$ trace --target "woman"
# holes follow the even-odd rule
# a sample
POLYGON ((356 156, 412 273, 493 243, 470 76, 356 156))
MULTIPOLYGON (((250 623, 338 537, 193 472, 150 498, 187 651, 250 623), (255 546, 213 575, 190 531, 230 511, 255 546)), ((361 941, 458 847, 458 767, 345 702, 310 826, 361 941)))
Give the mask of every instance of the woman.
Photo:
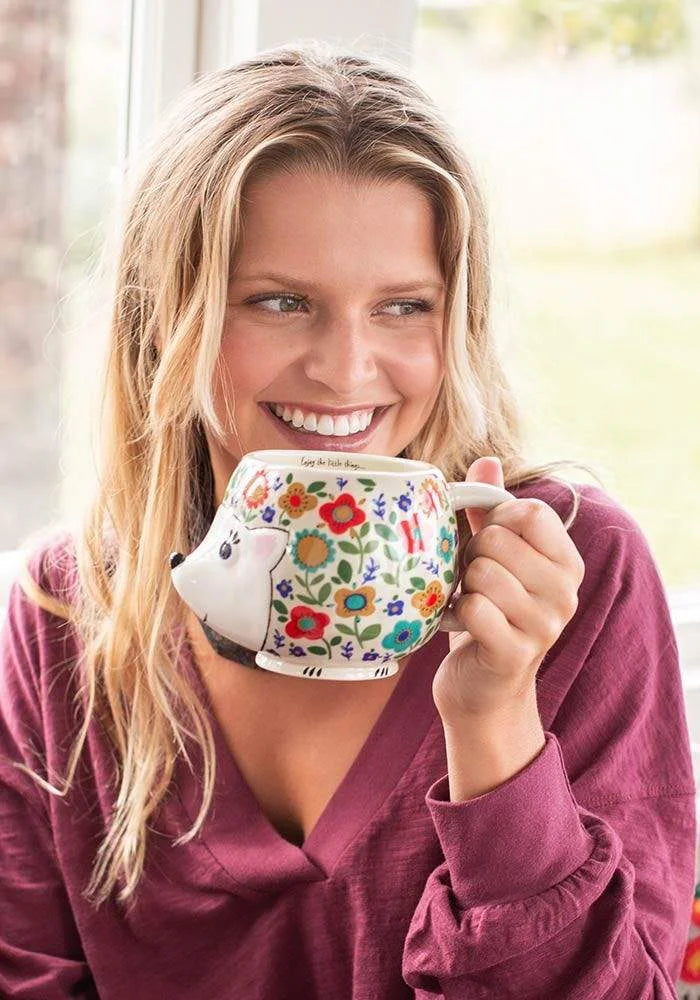
POLYGON ((573 487, 522 457, 516 406, 499 362, 489 323, 489 263, 486 220, 473 173, 436 109, 417 86, 388 65, 311 43, 274 50, 199 80, 173 108, 133 184, 120 251, 104 395, 104 450, 100 489, 83 528, 34 546, 22 587, 15 585, 3 634, 0 992, 11 997, 355 997, 671 998, 680 964, 694 886, 694 787, 675 641, 657 567, 636 521, 596 486, 573 487), (352 450, 430 460, 447 475, 505 484, 516 499, 460 518, 461 593, 450 610, 460 631, 450 645, 442 632, 382 681, 313 683, 256 669, 251 653, 204 630, 170 585, 168 553, 191 551, 204 535, 239 458, 249 450, 275 448, 352 450))

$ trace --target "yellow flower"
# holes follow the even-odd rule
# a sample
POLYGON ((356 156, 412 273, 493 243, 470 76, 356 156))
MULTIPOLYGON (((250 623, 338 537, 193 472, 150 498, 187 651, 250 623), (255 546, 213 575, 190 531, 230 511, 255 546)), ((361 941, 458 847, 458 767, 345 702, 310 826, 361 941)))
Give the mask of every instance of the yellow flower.
POLYGON ((436 581, 432 581, 425 589, 413 595, 411 599, 412 605, 417 608, 421 615, 426 618, 441 608, 445 601, 445 596, 440 582, 436 581))
POLYGON ((366 616, 375 613, 374 597, 376 593, 374 588, 366 586, 353 589, 341 588, 335 593, 336 609, 337 614, 342 617, 366 616))
POLYGON ((303 484, 294 481, 289 487, 286 492, 279 497, 279 504, 287 513, 290 517, 295 519, 299 517, 307 511, 314 509, 317 505, 317 498, 307 492, 303 484))

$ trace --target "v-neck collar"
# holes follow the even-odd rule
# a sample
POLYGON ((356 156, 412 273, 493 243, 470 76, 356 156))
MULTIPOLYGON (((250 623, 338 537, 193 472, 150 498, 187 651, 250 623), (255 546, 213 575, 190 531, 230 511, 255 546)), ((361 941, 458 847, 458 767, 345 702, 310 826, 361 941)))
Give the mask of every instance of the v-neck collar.
MULTIPOLYGON (((363 746, 301 847, 286 840, 266 817, 239 768, 220 727, 194 657, 186 632, 183 628, 182 666, 206 709, 212 728, 216 757, 216 773, 212 805, 199 836, 215 863, 239 885, 258 892, 275 891, 295 882, 324 880, 331 874, 342 854, 386 801, 405 772, 433 722, 438 718, 432 695, 432 678, 449 648, 447 633, 437 632, 427 644, 412 654, 363 746)), ((175 785, 191 827, 200 809, 202 797, 203 758, 199 747, 193 740, 190 752, 194 774, 180 756, 178 760, 175 785)))

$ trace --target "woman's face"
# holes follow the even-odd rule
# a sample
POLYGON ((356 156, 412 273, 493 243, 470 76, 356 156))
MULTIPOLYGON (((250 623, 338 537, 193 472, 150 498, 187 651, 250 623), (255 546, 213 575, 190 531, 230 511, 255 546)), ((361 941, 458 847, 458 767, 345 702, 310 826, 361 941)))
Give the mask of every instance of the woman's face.
POLYGON ((342 450, 397 456, 424 426, 437 397, 443 376, 442 341, 444 290, 437 254, 435 222, 427 196, 407 181, 359 185, 327 176, 277 173, 250 183, 244 200, 242 241, 230 280, 215 395, 217 413, 227 431, 224 448, 208 436, 218 504, 240 456, 256 449, 342 450), (226 401, 234 414, 235 429, 226 417, 226 401))

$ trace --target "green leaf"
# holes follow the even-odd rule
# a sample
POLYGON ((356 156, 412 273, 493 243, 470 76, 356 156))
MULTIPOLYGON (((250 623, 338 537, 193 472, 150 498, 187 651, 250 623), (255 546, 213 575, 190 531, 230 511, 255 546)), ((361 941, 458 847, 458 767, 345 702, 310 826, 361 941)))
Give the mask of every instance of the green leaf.
POLYGON ((377 523, 374 527, 377 534, 386 541, 397 541, 397 536, 393 530, 386 524, 377 523))
POLYGON ((367 542, 364 548, 365 555, 371 553, 377 549, 379 544, 378 540, 372 540, 367 542))
POLYGON ((396 562, 400 562, 400 555, 393 546, 384 545, 384 552, 387 557, 388 558, 396 562))
POLYGON ((298 575, 295 575, 295 580, 303 587, 307 586, 306 585, 306 581, 298 575))
POLYGON ((319 600, 321 604, 325 603, 331 591, 331 582, 326 582, 321 588, 319 592, 319 600))
POLYGON ((376 638, 380 635, 382 628, 380 624, 373 624, 364 629, 360 634, 360 640, 364 642, 372 640, 376 638))
POLYGON ((317 655, 327 655, 327 651, 325 647, 319 646, 309 646, 308 651, 317 655))
POLYGON ((389 573, 382 573, 382 577, 385 582, 390 585, 397 583, 395 576, 389 573))
POLYGON ((358 547, 351 543, 346 541, 338 541, 338 545, 341 550, 347 553, 351 554, 358 555, 360 551, 358 547))
POLYGON ((335 576, 331 577, 332 582, 336 584, 337 585, 341 584, 342 582, 339 577, 335 576))
POLYGON ((362 539, 369 533, 370 529, 370 523, 366 520, 361 526, 359 530, 359 535, 362 539))
POLYGON ((341 637, 336 635, 330 639, 330 644, 331 646, 335 646, 342 642, 342 641, 341 637))
POLYGON ((362 478, 358 480, 363 486, 374 488, 376 484, 374 480, 362 478))
POLYGON ((287 615, 287 607, 282 601, 274 599, 272 603, 276 611, 281 615, 287 615))
POLYGON ((289 473, 286 478, 286 483, 289 484, 293 481, 293 474, 291 473, 289 473))
POLYGON ((313 493, 317 493, 322 490, 323 490, 326 484, 325 481, 314 481, 306 487, 307 492, 313 493))
POLYGON ((347 560, 341 560, 338 564, 337 570, 339 575, 345 584, 350 583, 352 576, 352 568, 350 564, 347 560))
POLYGON ((450 570, 446 570, 444 574, 444 578, 446 583, 452 583, 454 579, 454 573, 450 570))
POLYGON ((407 571, 409 571, 415 567, 420 561, 420 556, 411 556, 407 561, 404 568, 407 571))
POLYGON ((396 511, 392 510, 389 515, 389 521, 393 524, 395 524, 397 520, 397 516, 396 511))
POLYGON ((426 587, 426 582, 424 578, 415 576, 417 577, 411 577, 411 583, 416 589, 420 590, 424 590, 426 587))
POLYGON ((315 577, 311 580, 311 584, 314 585, 318 584, 322 579, 324 579, 325 574, 321 573, 315 577))
POLYGON ((349 627, 343 624, 338 623, 336 626, 337 631, 341 632, 343 635, 347 635, 355 637, 355 632, 349 627))

